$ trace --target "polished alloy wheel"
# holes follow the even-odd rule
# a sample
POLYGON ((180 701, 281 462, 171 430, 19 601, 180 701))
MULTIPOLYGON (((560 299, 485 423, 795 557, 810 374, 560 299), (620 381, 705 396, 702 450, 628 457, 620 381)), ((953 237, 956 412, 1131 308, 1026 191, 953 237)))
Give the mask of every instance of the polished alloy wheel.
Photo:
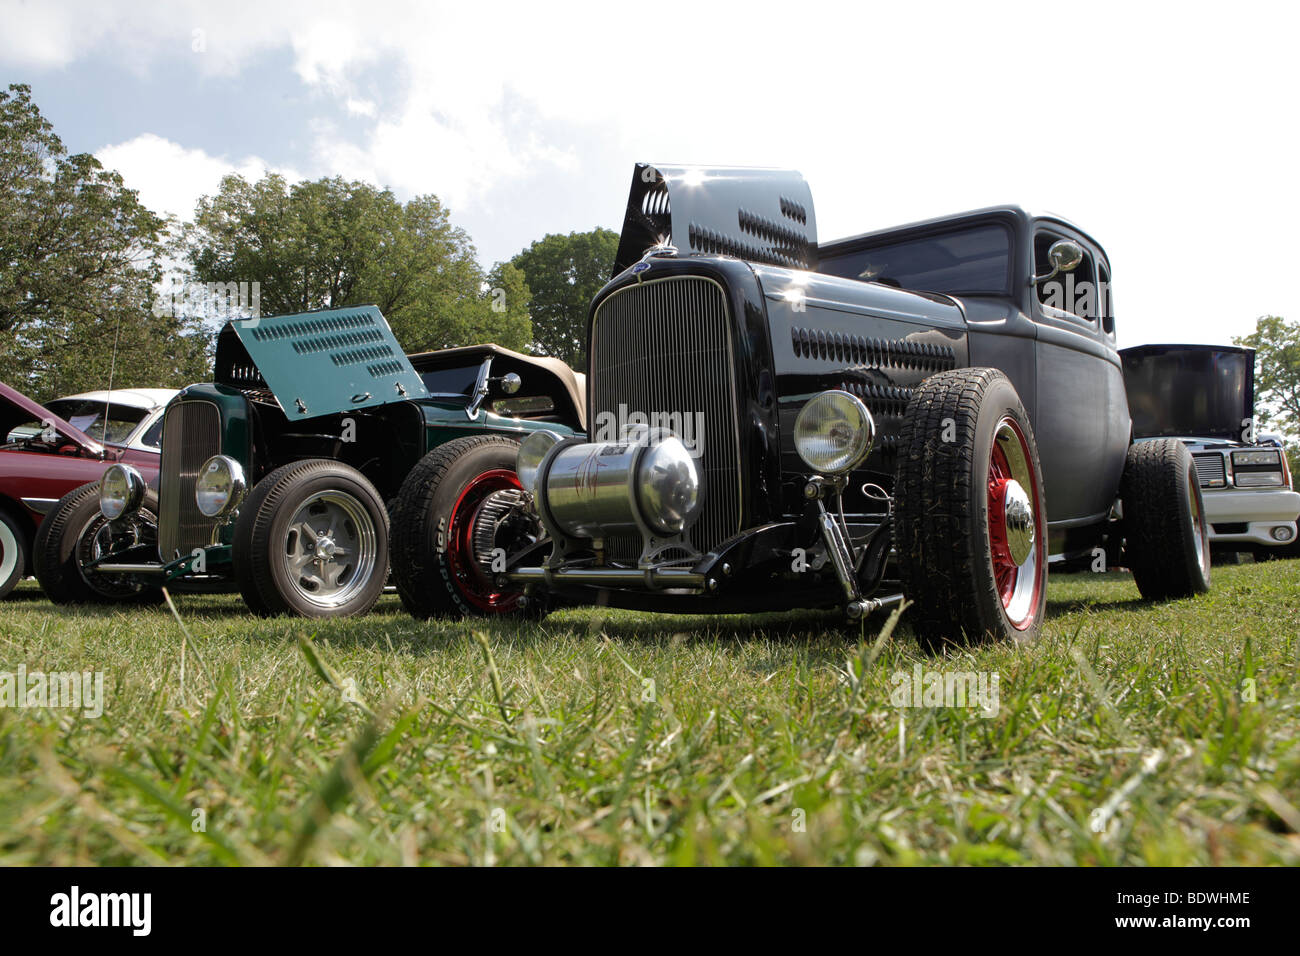
POLYGON ((367 511, 358 500, 346 492, 331 490, 312 495, 300 505, 288 525, 281 557, 289 579, 302 599, 323 609, 344 605, 366 586, 377 567, 377 549, 376 529, 367 511))

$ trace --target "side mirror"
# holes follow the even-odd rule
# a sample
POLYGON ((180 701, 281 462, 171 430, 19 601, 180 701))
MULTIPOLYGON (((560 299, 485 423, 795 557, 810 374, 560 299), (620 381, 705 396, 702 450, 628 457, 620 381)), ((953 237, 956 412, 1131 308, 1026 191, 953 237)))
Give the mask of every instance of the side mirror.
POLYGON ((1048 260, 1052 267, 1051 271, 1044 275, 1031 277, 1030 285, 1035 285, 1048 280, 1061 273, 1071 272, 1079 266, 1083 260, 1084 251, 1080 244, 1071 239, 1062 239, 1055 241, 1048 249, 1048 260))
POLYGON ((509 372, 500 378, 500 387, 502 392, 506 395, 513 395, 517 393, 521 387, 522 381, 519 375, 513 372, 509 372))

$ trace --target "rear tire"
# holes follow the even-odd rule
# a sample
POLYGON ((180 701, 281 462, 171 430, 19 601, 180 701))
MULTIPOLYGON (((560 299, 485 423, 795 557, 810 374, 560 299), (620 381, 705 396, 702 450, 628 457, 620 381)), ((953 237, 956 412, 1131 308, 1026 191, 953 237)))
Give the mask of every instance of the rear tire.
POLYGON ((112 541, 120 543, 125 539, 146 543, 157 541, 158 499, 152 490, 146 491, 141 507, 133 515, 111 522, 100 513, 98 483, 92 483, 73 490, 63 497, 45 517, 38 529, 33 544, 34 572, 45 595, 55 604, 147 604, 161 602, 162 595, 159 583, 121 575, 104 575, 85 569, 84 565, 107 549, 112 541))
POLYGON ((0 510, 0 600, 8 596, 27 572, 29 557, 29 550, 26 532, 7 512, 0 510))
POLYGON ((914 605, 909 613, 918 638, 929 648, 984 639, 1030 641, 1037 637, 1045 611, 1047 563, 1046 511, 1041 468, 1028 416, 1011 382, 999 370, 963 367, 925 379, 910 400, 900 431, 895 493, 896 548, 904 592, 914 605), (1012 514, 1031 518, 1028 528, 1004 517, 1010 503, 1012 514))
POLYGON ((1211 560, 1209 538, 1200 486, 1192 456, 1181 442, 1170 438, 1138 442, 1130 447, 1121 484, 1125 537, 1125 563, 1131 570, 1140 593, 1147 601, 1183 598, 1209 591, 1211 560))
POLYGON ((546 610, 540 601, 521 601, 523 591, 499 591, 474 542, 482 540, 508 551, 541 533, 539 528, 526 525, 523 518, 508 519, 489 535, 481 522, 510 509, 513 498, 522 493, 514 470, 519 443, 501 435, 481 435, 451 441, 428 453, 406 477, 393 511, 392 575, 404 607, 415 617, 478 617, 512 614, 540 617, 546 610), (485 537, 480 539, 475 530, 483 530, 485 537))
POLYGON ((387 577, 389 521, 384 502, 375 487, 355 468, 330 459, 310 459, 285 465, 260 480, 239 512, 232 544, 232 561, 240 591, 250 610, 261 615, 286 614, 317 618, 352 616, 368 613, 381 595, 387 577))

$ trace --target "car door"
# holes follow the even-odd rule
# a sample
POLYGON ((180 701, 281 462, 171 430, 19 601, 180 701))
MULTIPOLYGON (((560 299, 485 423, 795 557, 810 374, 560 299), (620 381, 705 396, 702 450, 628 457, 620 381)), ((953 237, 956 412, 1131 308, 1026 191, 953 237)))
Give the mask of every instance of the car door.
POLYGON ((1108 331, 1109 289, 1099 286, 1099 262, 1110 276, 1103 254, 1087 237, 1056 222, 1035 222, 1033 248, 1035 276, 1049 273, 1047 250, 1058 238, 1078 241, 1085 251, 1084 259, 1074 271, 1037 284, 1031 304, 1036 327, 1037 417, 1035 432, 1044 469, 1049 517, 1055 530, 1105 521, 1115 499, 1129 437, 1129 419, 1119 359, 1108 331))

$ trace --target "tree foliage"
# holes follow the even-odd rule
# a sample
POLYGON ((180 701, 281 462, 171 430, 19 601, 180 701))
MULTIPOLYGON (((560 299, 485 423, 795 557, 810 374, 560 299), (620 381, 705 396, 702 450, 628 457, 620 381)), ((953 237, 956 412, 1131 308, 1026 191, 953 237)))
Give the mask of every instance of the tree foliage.
POLYGON ((1300 432, 1300 323, 1290 322, 1278 316, 1262 316, 1257 321, 1255 331, 1247 336, 1233 338, 1235 344, 1256 349, 1255 387, 1256 401, 1256 416, 1262 426, 1280 429, 1294 439, 1300 432))
POLYGON ((150 307, 158 274, 165 222, 142 205, 117 172, 107 170, 90 154, 69 155, 49 121, 42 116, 27 85, 12 85, 0 94, 0 379, 39 399, 107 386, 113 362, 115 384, 145 386, 183 384, 207 377, 207 340, 195 323, 171 314, 154 315, 150 307))
POLYGON ((587 330, 586 326, 588 310, 596 294, 609 279, 617 251, 618 234, 608 229, 598 228, 589 232, 547 235, 514 257, 510 263, 521 270, 532 293, 533 342, 536 352, 560 358, 581 371, 586 367, 587 330))
POLYGON ((260 283, 260 314, 271 315, 361 304, 378 305, 406 351, 421 351, 488 341, 516 349, 526 347, 531 338, 527 289, 516 269, 484 275, 465 231, 451 225, 448 214, 435 195, 418 196, 403 204, 389 190, 336 177, 289 185, 281 176, 269 174, 254 183, 234 174, 224 178, 217 194, 200 200, 186 238, 192 282, 201 283, 260 283))

